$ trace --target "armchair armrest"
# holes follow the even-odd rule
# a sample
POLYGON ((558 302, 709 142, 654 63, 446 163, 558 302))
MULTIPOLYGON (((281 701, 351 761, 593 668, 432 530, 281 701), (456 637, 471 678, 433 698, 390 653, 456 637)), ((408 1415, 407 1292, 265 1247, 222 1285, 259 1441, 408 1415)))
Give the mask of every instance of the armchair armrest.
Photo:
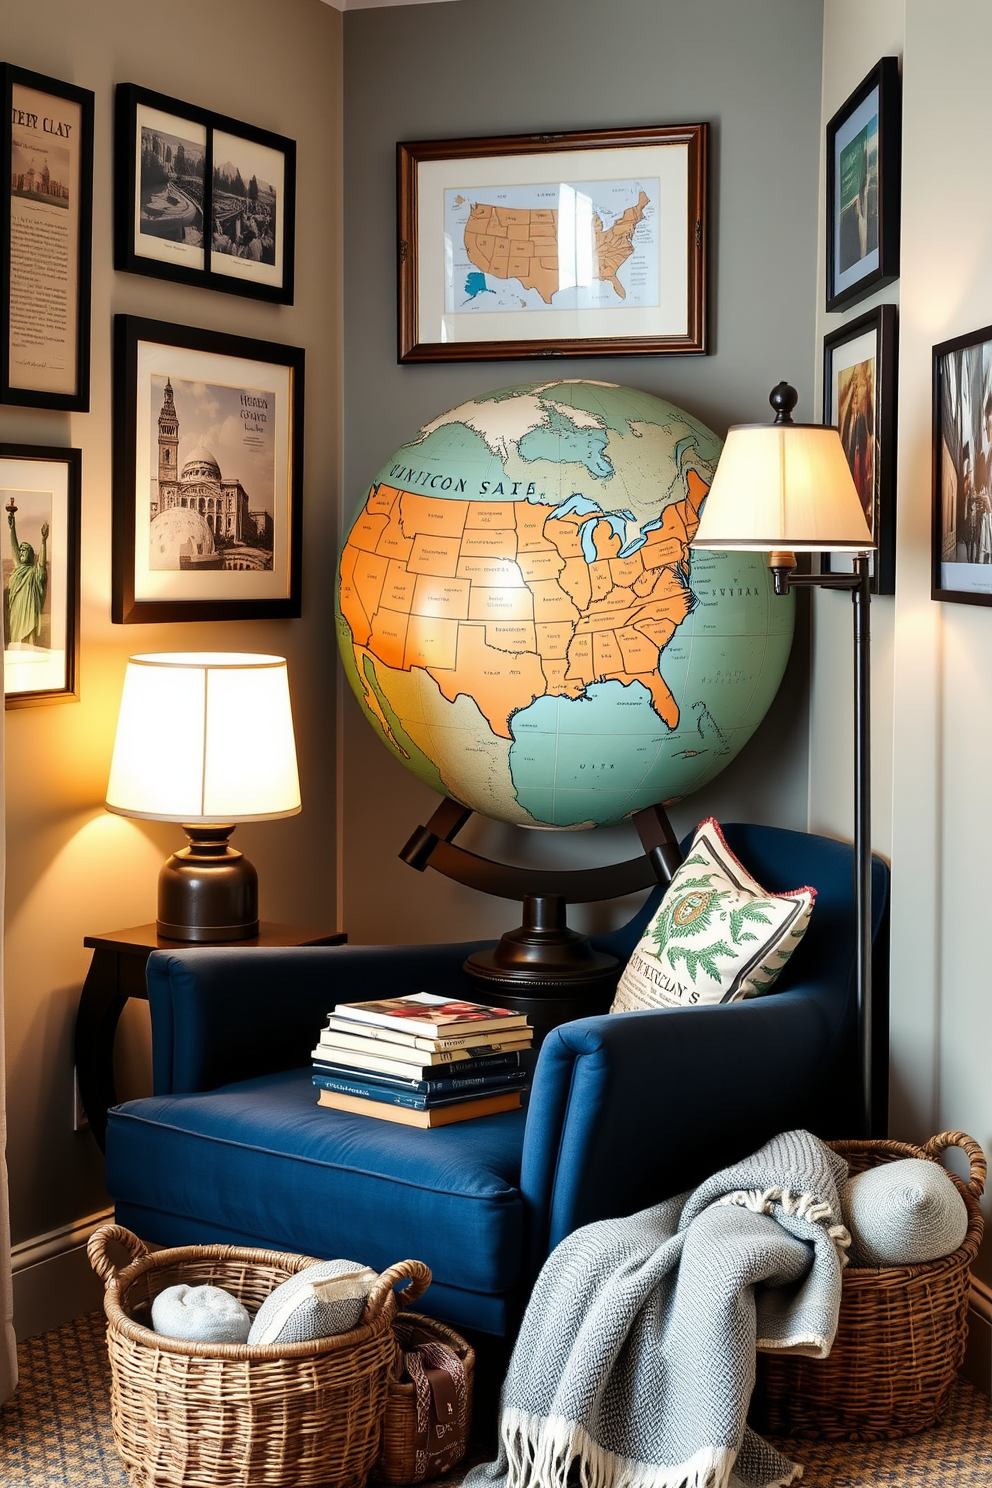
POLYGON ((201 947, 188 951, 153 951, 146 972, 152 1030, 154 1092, 158 1094, 193 1092, 307 1063, 325 1018, 335 1003, 406 994, 422 990, 464 995, 462 962, 485 942, 448 945, 295 947, 201 947))
POLYGON ((734 1004, 636 1012, 581 1019, 553 1030, 542 1046, 528 1108, 521 1181, 528 1217, 529 1264, 533 1275, 556 1244, 577 1227, 602 1218, 625 1215, 696 1186, 705 1176, 756 1149, 777 1131, 805 1126, 829 1138, 857 1128, 857 1105, 851 1101, 851 1068, 855 1069, 853 998, 836 988, 807 984, 785 992, 734 1004))

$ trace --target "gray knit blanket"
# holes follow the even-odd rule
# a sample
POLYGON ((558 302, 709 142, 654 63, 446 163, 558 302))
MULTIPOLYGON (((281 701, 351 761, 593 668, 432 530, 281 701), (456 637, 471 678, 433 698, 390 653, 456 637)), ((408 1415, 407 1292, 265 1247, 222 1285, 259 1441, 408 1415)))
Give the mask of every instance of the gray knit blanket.
POLYGON ((842 1224, 838 1191, 848 1165, 810 1133, 800 1130, 779 1135, 752 1156, 719 1172, 695 1190, 623 1219, 596 1222, 573 1233, 548 1258, 532 1292, 502 1390, 499 1458, 468 1473, 464 1488, 605 1488, 776 1488, 798 1480, 803 1470, 772 1448, 745 1424, 760 1345, 825 1358, 835 1335, 849 1234, 842 1224))

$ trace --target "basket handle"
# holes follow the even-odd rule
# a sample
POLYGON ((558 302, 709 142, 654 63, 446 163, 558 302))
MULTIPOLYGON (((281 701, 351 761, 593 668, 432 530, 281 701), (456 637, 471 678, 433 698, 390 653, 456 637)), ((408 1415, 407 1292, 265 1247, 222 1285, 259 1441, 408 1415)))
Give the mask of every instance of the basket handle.
POLYGON ((108 1284, 117 1277, 117 1269, 106 1252, 107 1243, 113 1241, 122 1245, 130 1254, 133 1261, 146 1257, 149 1253, 143 1242, 126 1228, 112 1223, 108 1223, 101 1226, 92 1233, 87 1244, 87 1254, 92 1268, 101 1280, 108 1284))
POLYGON ((969 1192, 977 1199, 981 1197, 984 1191, 987 1174, 987 1162, 982 1148, 976 1140, 964 1133, 957 1131, 951 1131, 936 1135, 927 1142, 923 1149, 928 1158, 939 1162, 941 1153, 951 1147, 959 1147, 967 1154, 970 1166, 970 1176, 966 1186, 969 1192))
POLYGON ((430 1284, 432 1275, 429 1267, 421 1261, 409 1259, 395 1264, 383 1272, 370 1290, 366 1306, 366 1317, 369 1321, 380 1313, 397 1282, 408 1279, 409 1284, 395 1296, 399 1307, 405 1307, 421 1296, 430 1284))

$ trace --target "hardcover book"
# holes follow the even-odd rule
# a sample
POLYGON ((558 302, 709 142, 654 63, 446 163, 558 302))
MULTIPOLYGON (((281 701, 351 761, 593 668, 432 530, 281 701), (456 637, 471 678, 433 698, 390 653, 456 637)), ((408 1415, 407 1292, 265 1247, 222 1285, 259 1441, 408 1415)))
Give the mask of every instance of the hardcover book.
MULTIPOLYGON (((385 1043, 430 1051, 450 1049, 477 1049, 491 1043, 495 1035, 486 1031, 452 1035, 434 1035, 368 1023, 359 1023, 354 1019, 336 1016, 332 1014, 321 1032, 335 1038, 342 1034, 377 1040, 385 1043)), ((523 1028, 515 1027, 509 1033, 515 1038, 532 1037, 532 1030, 528 1027, 523 1028)), ((497 1035, 503 1034, 500 1028, 497 1035)))
MULTIPOLYGON (((481 1066, 482 1060, 473 1060, 467 1051, 444 1051, 433 1056, 418 1050, 417 1061, 412 1062, 407 1058, 387 1056, 378 1052, 360 1051, 322 1041, 311 1051, 313 1059, 386 1074, 418 1079, 428 1079, 436 1076, 440 1069, 456 1066, 462 1068, 471 1065, 475 1070, 481 1066)), ((495 1057, 501 1058, 508 1053, 513 1053, 530 1046, 520 1044, 502 1047, 495 1057)))
POLYGON ((319 1035, 319 1046, 415 1065, 443 1065, 489 1057, 530 1047, 532 1041, 530 1029, 512 1029, 505 1035, 484 1035, 485 1042, 475 1043, 468 1047, 439 1048, 432 1045, 420 1047, 425 1041, 401 1044, 364 1036, 362 1030, 372 1025, 353 1023, 351 1033, 342 1033, 335 1029, 326 1029, 319 1035))
POLYGON ((387 1086, 394 1089, 407 1089, 423 1093, 470 1087, 487 1080, 493 1075, 518 1074, 527 1075, 520 1067, 519 1055, 515 1053, 451 1067, 431 1068, 425 1077, 412 1069, 404 1075, 391 1074, 343 1064, 331 1057, 332 1051, 327 1051, 319 1060, 315 1050, 313 1072, 387 1086))
POLYGON ((483 1099, 509 1088, 519 1090, 525 1086, 528 1078, 525 1071, 504 1072, 479 1081, 478 1086, 473 1082, 459 1082, 455 1088, 449 1086, 439 1091, 417 1091, 351 1077, 323 1073, 315 1070, 312 1077, 313 1084, 319 1089, 418 1110, 432 1109, 472 1100, 483 1099))
POLYGON ((437 1036, 479 1033, 494 1029, 527 1028, 527 1016, 505 1008, 470 1002, 448 999, 424 992, 403 997, 336 1005, 332 1015, 355 1021, 437 1036))
POLYGON ((348 1113, 366 1115, 374 1118, 422 1128, 436 1127, 520 1108, 521 1099, 519 1091, 511 1091, 475 1100, 463 1101, 421 1111, 377 1102, 323 1089, 318 1094, 318 1104, 348 1113))

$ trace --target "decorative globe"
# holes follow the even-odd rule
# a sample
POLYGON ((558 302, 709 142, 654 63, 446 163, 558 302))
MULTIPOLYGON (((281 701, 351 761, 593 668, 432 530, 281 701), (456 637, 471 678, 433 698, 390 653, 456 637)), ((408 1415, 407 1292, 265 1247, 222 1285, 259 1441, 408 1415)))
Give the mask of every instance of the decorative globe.
POLYGON ((338 641, 349 681, 378 737, 424 784, 489 817, 524 826, 574 829, 614 824, 649 805, 675 802, 715 777, 752 736, 778 689, 789 654, 794 624, 794 599, 775 596, 764 555, 690 550, 720 449, 720 439, 691 416, 652 394, 602 382, 565 380, 510 387, 471 400, 431 421, 380 468, 344 543, 338 579, 338 641))

